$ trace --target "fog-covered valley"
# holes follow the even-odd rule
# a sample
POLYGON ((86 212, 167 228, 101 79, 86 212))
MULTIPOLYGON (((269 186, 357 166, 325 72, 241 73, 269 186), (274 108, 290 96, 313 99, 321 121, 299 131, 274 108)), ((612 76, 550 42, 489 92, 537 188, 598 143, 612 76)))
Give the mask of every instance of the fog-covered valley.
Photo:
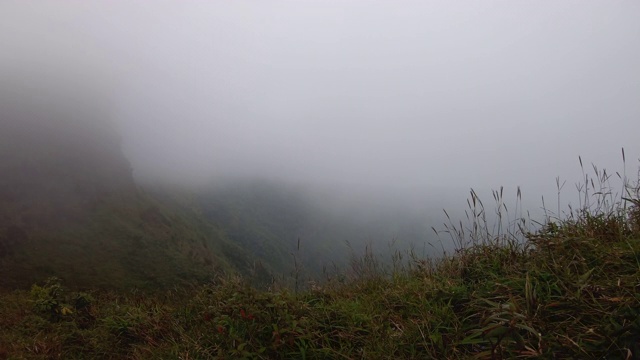
MULTIPOLYGON (((584 179, 578 155, 589 172, 591 163, 624 174, 637 171, 640 94, 638 3, 573 3, 385 2, 291 1, 173 2, 46 3, 31 7, 17 0, 0 3, 0 123, 2 127, 0 196, 3 266, 26 278, 6 283, 23 285, 44 274, 60 271, 68 276, 106 256, 117 264, 112 282, 131 274, 140 255, 157 256, 134 284, 164 283, 163 277, 181 273, 182 279, 221 271, 288 276, 300 260, 308 276, 348 263, 349 257, 370 250, 384 257, 398 250, 434 258, 455 247, 443 229, 443 222, 464 220, 471 187, 486 204, 489 224, 496 220, 492 191, 504 187, 503 201, 508 205, 507 227, 520 217, 543 222, 546 210, 556 213, 568 205, 579 206, 575 185, 584 179), (80 265, 65 264, 66 257, 87 259, 80 265), (100 239, 87 247, 87 238, 100 239), (192 275, 189 263, 199 264, 192 275), (31 257, 37 247, 44 252, 31 257)), ((611 176, 611 188, 624 191, 618 177, 611 176)))

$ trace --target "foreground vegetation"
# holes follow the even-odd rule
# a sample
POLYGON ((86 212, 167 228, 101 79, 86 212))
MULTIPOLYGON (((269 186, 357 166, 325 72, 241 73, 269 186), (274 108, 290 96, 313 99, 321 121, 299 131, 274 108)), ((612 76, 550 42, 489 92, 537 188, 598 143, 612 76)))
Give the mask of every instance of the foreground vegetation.
MULTIPOLYGON (((51 279, 33 286, 30 291, 11 291, 0 296, 0 358, 69 359, 105 358, 164 359, 377 359, 416 358, 452 359, 471 358, 490 359, 513 358, 589 358, 634 359, 640 357, 640 214, 637 197, 609 202, 612 194, 596 191, 597 202, 584 205, 561 220, 551 217, 533 234, 516 225, 527 238, 521 241, 513 230, 489 235, 482 205, 473 192, 470 206, 473 222, 467 230, 450 225, 445 230, 461 243, 455 254, 433 261, 411 257, 406 262, 399 253, 392 271, 387 271, 371 254, 354 261, 351 273, 331 278, 320 286, 313 285, 301 292, 274 287, 269 290, 257 290, 239 277, 223 277, 210 284, 155 292, 68 291, 58 279, 51 279)), ((585 200, 592 197, 585 191, 585 200)))

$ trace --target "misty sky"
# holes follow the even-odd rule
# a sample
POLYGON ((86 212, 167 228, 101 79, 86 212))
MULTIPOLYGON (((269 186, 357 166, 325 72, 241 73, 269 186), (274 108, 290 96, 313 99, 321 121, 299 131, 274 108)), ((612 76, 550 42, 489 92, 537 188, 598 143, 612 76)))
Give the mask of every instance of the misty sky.
POLYGON ((0 69, 52 69, 60 79, 77 78, 109 82, 113 115, 122 131, 124 148, 138 178, 193 182, 222 177, 248 175, 357 189, 370 188, 412 194, 439 194, 461 190, 520 186, 528 194, 554 193, 556 175, 568 180, 570 187, 580 178, 579 157, 611 170, 621 170, 621 146, 627 151, 627 171, 636 172, 640 151, 640 1, 242 1, 175 1, 34 2, 4 1, 0 4, 0 69))

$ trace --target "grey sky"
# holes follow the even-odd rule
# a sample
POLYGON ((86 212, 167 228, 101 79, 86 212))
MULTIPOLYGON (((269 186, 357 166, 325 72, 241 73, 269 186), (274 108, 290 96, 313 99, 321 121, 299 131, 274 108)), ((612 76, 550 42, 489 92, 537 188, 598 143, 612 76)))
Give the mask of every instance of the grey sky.
POLYGON ((113 88, 113 112, 123 132, 125 150, 138 176, 187 181, 234 175, 257 175, 295 181, 426 194, 463 190, 522 186, 526 194, 552 193, 556 175, 568 180, 570 186, 581 177, 577 157, 613 170, 621 170, 620 147, 626 147, 628 170, 636 170, 640 147, 640 1, 248 1, 129 1, 28 3, 6 0, 0 6, 0 30, 5 70, 47 47, 49 55, 36 61, 44 67, 50 61, 97 64, 113 88))

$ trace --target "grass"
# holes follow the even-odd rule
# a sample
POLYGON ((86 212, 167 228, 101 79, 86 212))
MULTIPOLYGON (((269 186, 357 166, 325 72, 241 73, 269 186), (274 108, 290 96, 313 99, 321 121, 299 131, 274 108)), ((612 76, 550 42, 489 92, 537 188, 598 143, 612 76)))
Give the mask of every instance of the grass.
MULTIPOLYGON (((176 206, 168 206, 141 192, 128 196, 117 194, 102 197, 93 204, 79 204, 77 209, 60 208, 58 213, 66 216, 41 225, 16 220, 17 228, 25 234, 21 240, 10 243, 2 240, 6 231, 0 231, 0 250, 5 242, 10 245, 4 257, 0 252, 0 273, 11 274, 0 278, 0 288, 24 288, 53 274, 63 279, 68 286, 79 288, 151 288, 166 287, 180 282, 187 283, 195 279, 203 281, 212 277, 216 272, 244 270, 248 259, 239 247, 195 214, 176 206), (234 257, 227 256, 224 249, 234 257)), ((0 214, 9 213, 18 218, 44 219, 43 210, 26 203, 20 208, 13 206, 0 207, 0 214)))
POLYGON ((624 194, 611 194, 607 174, 595 169, 595 176, 581 190, 581 207, 562 216, 551 214, 533 231, 529 231, 526 221, 508 216, 500 191, 493 193, 498 207, 496 224, 489 224, 484 206, 474 191, 470 196, 467 227, 450 221, 442 231, 458 243, 456 253, 434 260, 398 253, 391 268, 380 263, 370 252, 352 262, 352 271, 300 292, 274 286, 272 290, 257 290, 241 277, 221 277, 211 284, 151 292, 98 290, 81 293, 66 289, 57 278, 33 286, 30 291, 13 291, 0 294, 0 358, 59 359, 116 358, 161 359, 426 359, 585 358, 640 359, 640 210, 638 202, 638 185, 625 182, 624 194))

